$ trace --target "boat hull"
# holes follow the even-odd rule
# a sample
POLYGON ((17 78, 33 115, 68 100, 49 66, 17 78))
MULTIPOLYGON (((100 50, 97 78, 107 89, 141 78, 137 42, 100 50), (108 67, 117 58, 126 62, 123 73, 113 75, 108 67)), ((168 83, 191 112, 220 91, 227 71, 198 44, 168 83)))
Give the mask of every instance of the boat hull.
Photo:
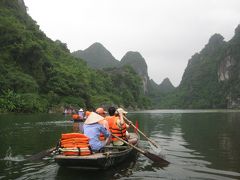
MULTIPOLYGON (((67 167, 70 168, 91 169, 106 169, 112 166, 118 165, 120 163, 131 160, 131 159, 136 158, 137 154, 136 150, 128 146, 122 146, 120 147, 110 147, 103 153, 95 153, 91 155, 87 156, 72 156, 56 155, 54 159, 61 166, 67 167)), ((138 138, 136 134, 133 133, 129 136, 136 139, 136 145, 135 143, 136 146, 138 142, 138 138)))

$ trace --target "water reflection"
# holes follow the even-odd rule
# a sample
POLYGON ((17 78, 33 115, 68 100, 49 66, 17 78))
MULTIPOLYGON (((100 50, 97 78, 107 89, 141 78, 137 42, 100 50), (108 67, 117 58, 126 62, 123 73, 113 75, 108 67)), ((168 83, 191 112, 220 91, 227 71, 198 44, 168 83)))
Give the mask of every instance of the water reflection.
POLYGON ((131 114, 130 118, 131 118, 134 123, 137 119, 139 122, 139 127, 142 131, 146 133, 146 135, 151 135, 148 133, 152 133, 155 132, 158 134, 160 129, 162 135, 169 136, 171 136, 174 131, 174 128, 180 127, 179 126, 181 118, 181 114, 165 114, 157 113, 151 114, 147 113, 145 114, 141 114, 137 113, 139 114, 131 114))
POLYGON ((60 180, 65 179, 79 179, 83 180, 87 179, 89 180, 94 179, 92 180, 99 179, 105 180, 118 179, 124 177, 128 177, 132 175, 137 161, 138 156, 134 156, 130 158, 129 159, 128 161, 118 165, 118 166, 113 167, 106 170, 83 170, 75 168, 73 168, 59 167, 57 171, 56 179, 60 180))
MULTIPOLYGON (((159 112, 151 113, 148 112, 144 113, 133 114, 131 118, 140 120, 139 124, 141 129, 144 129, 144 132, 160 144, 165 151, 167 159, 173 164, 166 168, 161 177, 167 178, 163 176, 169 169, 176 168, 173 172, 173 179, 175 173, 179 172, 180 175, 175 175, 180 179, 184 179, 189 176, 197 178, 216 179, 240 178, 240 152, 240 140, 239 142, 240 132, 239 130, 240 124, 239 118, 240 114, 239 112, 218 112, 210 111, 210 113, 201 113, 197 112, 191 113, 190 111, 186 113, 175 113, 173 114, 165 112, 163 113, 159 112)), ((154 170, 159 172, 159 169, 151 165, 146 165, 144 170, 149 170, 150 166, 154 172, 154 170)), ((168 174, 167 179, 171 179, 169 175, 168 174)))
MULTIPOLYGON (((139 113, 129 113, 127 117, 135 123, 138 119, 139 127, 146 135, 150 137, 160 145, 162 149, 162 153, 166 155, 167 160, 171 162, 168 166, 162 167, 152 163, 147 157, 140 155, 137 160, 130 161, 118 167, 112 168, 106 171, 90 172, 60 168, 54 161, 52 157, 45 158, 38 161, 31 162, 21 161, 28 157, 50 147, 54 146, 62 133, 71 132, 72 128, 72 124, 67 120, 70 118, 59 114, 46 114, 22 115, 18 114, 0 115, 0 179, 93 179, 217 179, 240 179, 240 143, 239 139, 240 135, 240 113, 235 111, 231 112, 227 111, 199 111, 165 110, 163 111, 158 110, 139 113)), ((148 142, 141 136, 140 144, 143 149, 152 150, 148 142)))
POLYGON ((240 115, 239 113, 234 113, 230 114, 229 113, 225 114, 202 114, 201 116, 194 114, 183 114, 181 123, 181 127, 183 132, 183 137, 188 143, 187 148, 196 150, 197 152, 201 153, 204 158, 212 163, 207 166, 212 167, 219 169, 231 170, 236 171, 240 171, 240 143, 239 139, 240 135, 239 126, 240 128, 240 123, 239 119, 240 115))

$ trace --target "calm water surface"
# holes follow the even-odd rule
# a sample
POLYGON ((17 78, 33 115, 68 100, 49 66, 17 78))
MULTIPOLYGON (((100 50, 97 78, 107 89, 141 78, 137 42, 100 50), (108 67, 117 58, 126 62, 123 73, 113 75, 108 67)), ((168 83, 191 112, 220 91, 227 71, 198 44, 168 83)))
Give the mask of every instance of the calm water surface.
MULTIPOLYGON (((71 132, 72 128, 72 123, 68 120, 71 117, 58 114, 33 114, 29 115, 23 114, 16 114, 0 115, 0 179, 81 179, 166 179, 240 179, 240 111, 212 110, 153 110, 151 111, 137 112, 129 113, 127 117, 134 122, 138 119, 139 128, 158 143, 161 147, 166 159, 172 163, 164 168, 154 164, 147 158, 141 155, 134 161, 127 162, 118 167, 112 168, 106 171, 81 171, 74 169, 67 169, 59 167, 54 161, 52 156, 36 161, 23 161, 27 158, 41 151, 54 146, 62 133, 71 132)), ((142 148, 150 150, 151 148, 147 142, 142 138, 140 142, 142 148)))

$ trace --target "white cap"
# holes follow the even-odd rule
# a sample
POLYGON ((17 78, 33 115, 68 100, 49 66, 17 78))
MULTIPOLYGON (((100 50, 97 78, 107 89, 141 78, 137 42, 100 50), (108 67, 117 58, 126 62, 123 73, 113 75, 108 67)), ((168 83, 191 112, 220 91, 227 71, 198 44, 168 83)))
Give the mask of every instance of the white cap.
POLYGON ((116 111, 116 112, 125 114, 128 113, 128 112, 121 108, 118 108, 116 111))

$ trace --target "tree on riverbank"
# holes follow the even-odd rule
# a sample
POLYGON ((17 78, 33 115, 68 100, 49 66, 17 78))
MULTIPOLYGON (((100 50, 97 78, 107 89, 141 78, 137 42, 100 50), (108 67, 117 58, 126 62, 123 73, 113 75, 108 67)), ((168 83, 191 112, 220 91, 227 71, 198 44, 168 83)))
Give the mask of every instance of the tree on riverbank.
POLYGON ((68 49, 66 44, 58 40, 54 42, 50 39, 41 31, 36 23, 27 13, 23 1, 15 0, 10 1, 6 0, 0 2, 0 60, 0 112, 45 112, 51 109, 57 109, 64 106, 70 105, 78 107, 92 108, 103 104, 107 105, 115 104, 133 108, 146 108, 150 105, 150 101, 144 96, 141 90, 142 84, 137 74, 129 67, 122 67, 120 71, 112 69, 111 71, 99 70, 94 70, 88 67, 84 61, 73 57, 68 49), (112 74, 113 70, 117 74, 112 74))

